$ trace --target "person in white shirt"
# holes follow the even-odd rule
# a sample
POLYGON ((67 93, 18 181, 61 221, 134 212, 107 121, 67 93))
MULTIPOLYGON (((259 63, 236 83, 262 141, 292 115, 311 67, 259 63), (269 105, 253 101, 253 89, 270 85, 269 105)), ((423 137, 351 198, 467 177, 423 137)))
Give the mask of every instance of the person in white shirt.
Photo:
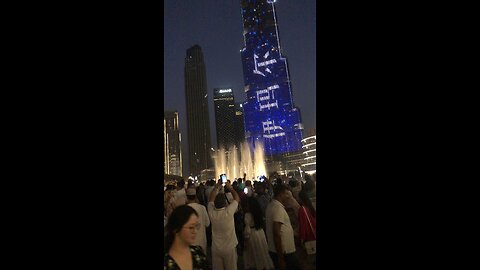
POLYGON ((291 191, 289 186, 287 186, 287 194, 288 194, 287 198, 283 203, 284 206, 286 211, 289 216, 292 227, 294 231, 294 238, 298 238, 298 212, 300 208, 300 206, 298 202, 294 197, 291 191))
POLYGON ((208 199, 211 192, 214 188, 215 184, 215 181, 213 179, 206 181, 205 193, 207 201, 207 205, 208 203, 208 199))
POLYGON ((290 195, 286 186, 282 184, 277 184, 274 188, 274 198, 268 205, 266 209, 266 233, 269 253, 276 269, 299 269, 299 261, 295 253, 296 252, 294 238, 294 233, 290 221, 290 219, 285 209, 285 203, 290 199, 290 195))
POLYGON ((235 233, 234 218, 235 211, 236 211, 240 200, 239 196, 235 190, 231 187, 230 183, 226 183, 225 187, 232 193, 234 200, 227 206, 226 198, 224 193, 219 193, 219 190, 223 187, 220 179, 210 194, 208 205, 208 213, 212 227, 212 265, 214 270, 237 270, 237 255, 236 248, 238 241, 235 233))
POLYGON ((198 220, 200 224, 200 229, 198 230, 196 238, 194 244, 202 247, 203 251, 207 254, 207 246, 206 231, 206 227, 210 226, 210 220, 208 216, 206 208, 202 204, 197 203, 196 190, 195 188, 189 188, 186 193, 187 197, 187 205, 195 209, 198 214, 198 220))
POLYGON ((166 189, 164 193, 164 207, 167 220, 170 216, 170 215, 175 208, 175 200, 176 190, 174 185, 172 184, 168 184, 166 189))
POLYGON ((180 180, 177 184, 177 190, 175 198, 175 207, 177 207, 181 205, 185 205, 187 201, 185 187, 184 189, 185 183, 185 181, 184 180, 180 180))

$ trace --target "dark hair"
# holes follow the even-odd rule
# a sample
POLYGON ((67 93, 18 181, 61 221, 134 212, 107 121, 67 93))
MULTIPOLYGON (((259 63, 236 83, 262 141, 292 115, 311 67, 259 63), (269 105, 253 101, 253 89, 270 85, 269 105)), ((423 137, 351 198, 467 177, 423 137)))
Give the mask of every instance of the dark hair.
POLYGON ((276 185, 282 185, 283 184, 283 180, 280 178, 276 178, 275 181, 276 185))
POLYGON ((310 180, 306 181, 306 182, 303 188, 304 189, 307 191, 311 191, 314 190, 315 186, 315 182, 311 181, 313 180, 310 180))
POLYGON ((197 199, 200 204, 205 204, 205 187, 201 185, 196 188, 196 195, 195 195, 197 199))
POLYGON ((296 187, 297 185, 297 181, 293 180, 291 180, 290 179, 289 184, 291 187, 296 187))
POLYGON ((265 183, 267 182, 257 182, 257 184, 256 188, 259 189, 263 189, 261 188, 265 189, 267 184, 265 183))
POLYGON ((225 207, 227 203, 226 200, 225 194, 221 193, 218 193, 215 198, 214 201, 215 208, 217 208, 217 209, 225 207))
POLYGON ((169 184, 167 184, 166 189, 166 191, 170 190, 174 190, 175 189, 175 185, 169 184))
POLYGON ((256 230, 263 229, 264 225, 264 223, 263 214, 259 203, 255 197, 248 197, 247 199, 248 211, 252 214, 254 222, 254 226, 256 230))
POLYGON ((195 200, 197 197, 197 195, 187 195, 187 199, 190 200, 195 200))
POLYGON ((299 199, 300 199, 302 204, 306 206, 309 210, 313 217, 316 217, 316 212, 310 199, 309 199, 307 191, 304 189, 302 189, 299 193, 299 199))
POLYGON ((168 220, 168 222, 165 228, 167 232, 165 238, 165 243, 167 254, 175 238, 175 234, 179 232, 182 228, 188 221, 194 213, 198 218, 198 213, 191 207, 187 205, 180 205, 173 210, 168 220))
POLYGON ((287 190, 288 190, 286 186, 282 184, 279 184, 275 185, 273 190, 274 192, 274 197, 278 197, 281 193, 283 193, 287 190))
POLYGON ((177 186, 181 188, 183 188, 185 184, 185 181, 184 180, 180 180, 179 182, 178 180, 177 186))

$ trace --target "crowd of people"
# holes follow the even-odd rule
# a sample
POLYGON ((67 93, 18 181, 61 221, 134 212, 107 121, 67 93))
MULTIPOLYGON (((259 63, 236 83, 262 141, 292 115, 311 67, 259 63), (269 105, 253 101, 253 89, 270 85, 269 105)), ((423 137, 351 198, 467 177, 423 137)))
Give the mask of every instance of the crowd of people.
POLYGON ((299 246, 310 266, 315 267, 316 223, 316 176, 305 175, 305 181, 289 179, 289 182, 275 174, 268 178, 264 178, 260 181, 254 181, 238 178, 233 183, 211 180, 196 185, 193 181, 186 183, 182 180, 168 183, 164 189, 165 252, 164 257, 164 269, 237 269, 238 259, 243 258, 243 269, 300 269, 305 262, 300 262, 297 250, 299 246))

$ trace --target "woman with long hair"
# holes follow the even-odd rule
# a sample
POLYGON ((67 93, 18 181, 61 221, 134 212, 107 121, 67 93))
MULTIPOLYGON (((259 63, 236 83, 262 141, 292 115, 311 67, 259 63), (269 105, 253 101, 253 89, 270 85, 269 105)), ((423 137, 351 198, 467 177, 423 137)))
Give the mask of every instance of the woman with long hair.
POLYGON ((203 269, 201 270, 209 269, 208 266, 204 250, 199 246, 193 246, 200 225, 197 212, 191 207, 187 205, 182 205, 175 208, 171 214, 166 227, 165 247, 166 251, 164 258, 164 269, 177 270, 181 269, 183 270, 187 269, 192 270, 203 269))
POLYGON ((268 247, 265 234, 263 229, 264 225, 264 221, 262 211, 258 202, 254 197, 248 197, 244 216, 245 225, 244 232, 244 269, 255 269, 259 270, 264 269, 272 269, 275 268, 268 252, 268 247))

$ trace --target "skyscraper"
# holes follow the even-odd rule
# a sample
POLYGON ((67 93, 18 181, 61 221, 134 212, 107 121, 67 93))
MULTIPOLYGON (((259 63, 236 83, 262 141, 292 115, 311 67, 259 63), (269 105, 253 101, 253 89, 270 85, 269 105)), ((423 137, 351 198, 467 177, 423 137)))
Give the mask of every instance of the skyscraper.
POLYGON ((188 49, 186 54, 184 74, 185 76, 185 90, 187 118, 188 149, 189 167, 189 173, 193 175, 199 175, 202 170, 210 168, 211 164, 210 150, 211 146, 210 137, 210 131, 207 94, 206 69, 201 48, 199 45, 195 45, 188 49))
POLYGON ((303 170, 307 173, 312 174, 316 172, 316 129, 311 129, 313 130, 309 130, 305 138, 302 140, 303 146, 304 161, 302 165, 301 165, 303 170))
POLYGON ((215 120, 216 124, 217 148, 222 148, 228 150, 231 146, 235 144, 235 108, 234 97, 232 89, 214 88, 214 92, 213 96, 214 100, 215 120))
POLYGON ((181 142, 181 134, 178 127, 178 111, 165 111, 164 116, 164 128, 165 166, 165 172, 166 174, 182 176, 182 165, 181 142))
POLYGON ((166 174, 168 170, 167 167, 167 159, 168 161, 167 154, 167 143, 166 122, 164 117, 163 136, 163 152, 164 156, 163 159, 164 163, 163 170, 163 174, 166 174))
POLYGON ((241 0, 241 11, 243 19, 243 31, 245 46, 241 51, 246 97, 243 108, 244 112, 246 138, 250 144, 254 144, 259 141, 263 143, 266 156, 277 156, 302 151, 302 128, 300 112, 293 103, 292 88, 289 75, 287 60, 281 51, 275 9, 275 1, 263 0, 241 0))
POLYGON ((240 149, 240 144, 245 141, 245 137, 244 120, 243 106, 241 102, 236 102, 235 105, 235 122, 234 127, 235 131, 234 132, 235 142, 234 142, 238 149, 239 147, 240 149))

